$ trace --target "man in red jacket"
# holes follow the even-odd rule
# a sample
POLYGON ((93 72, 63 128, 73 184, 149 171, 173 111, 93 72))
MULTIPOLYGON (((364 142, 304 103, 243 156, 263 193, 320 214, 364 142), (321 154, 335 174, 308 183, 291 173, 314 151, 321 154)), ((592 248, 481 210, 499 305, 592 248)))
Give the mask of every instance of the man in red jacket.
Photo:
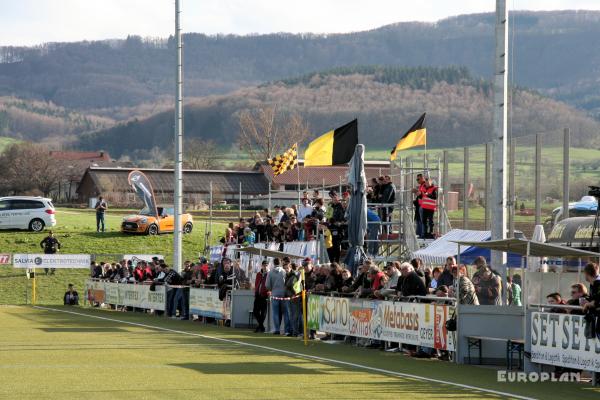
POLYGON ((261 266, 261 270, 257 273, 255 281, 255 296, 253 310, 253 316, 259 324, 255 330, 256 333, 264 333, 265 331, 264 322, 267 316, 269 292, 266 286, 266 281, 268 273, 268 261, 263 259, 261 266))

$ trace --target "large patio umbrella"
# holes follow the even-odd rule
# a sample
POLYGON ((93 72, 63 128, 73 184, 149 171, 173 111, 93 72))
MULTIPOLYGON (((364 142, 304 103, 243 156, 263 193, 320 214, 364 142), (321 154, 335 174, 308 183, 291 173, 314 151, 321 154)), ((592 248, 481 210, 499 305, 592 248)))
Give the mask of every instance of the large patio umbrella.
POLYGON ((346 212, 346 216, 348 223, 348 239, 350 247, 345 260, 346 265, 355 277, 358 267, 366 257, 363 247, 364 245, 364 239, 367 229, 367 209, 366 190, 367 184, 366 175, 364 169, 364 145, 358 144, 355 149, 354 154, 349 166, 348 177, 348 182, 351 187, 350 193, 351 195, 348 207, 346 212))

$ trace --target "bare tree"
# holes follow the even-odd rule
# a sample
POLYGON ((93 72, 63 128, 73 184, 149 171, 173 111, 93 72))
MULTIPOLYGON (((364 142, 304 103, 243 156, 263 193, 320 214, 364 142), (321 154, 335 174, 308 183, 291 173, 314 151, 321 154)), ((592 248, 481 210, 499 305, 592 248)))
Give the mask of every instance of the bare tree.
POLYGON ((48 151, 45 147, 28 143, 19 143, 8 146, 0 156, 0 168, 3 172, 0 178, 0 192, 11 194, 16 194, 27 193, 37 191, 47 196, 55 189, 65 173, 63 166, 56 160, 51 157, 48 151))
POLYGON ((253 111, 247 110, 242 111, 239 115, 239 123, 240 131, 238 140, 239 140, 240 149, 247 152, 254 161, 262 161, 268 159, 285 150, 295 143, 301 143, 311 136, 307 123, 297 114, 289 114, 279 113, 275 107, 262 107, 253 111))
POLYGON ((186 168, 195 169, 212 169, 217 165, 218 153, 217 147, 214 141, 210 140, 205 140, 197 138, 190 138, 185 140, 184 151, 184 164, 186 168))

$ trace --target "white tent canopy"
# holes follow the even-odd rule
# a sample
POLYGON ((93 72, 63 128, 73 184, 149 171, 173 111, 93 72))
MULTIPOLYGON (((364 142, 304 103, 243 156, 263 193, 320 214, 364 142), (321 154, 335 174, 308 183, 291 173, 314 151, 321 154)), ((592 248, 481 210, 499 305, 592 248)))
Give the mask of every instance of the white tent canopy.
MULTIPOLYGON (((412 257, 419 258, 429 265, 443 265, 448 257, 457 255, 457 248, 456 241, 465 241, 482 242, 490 239, 491 235, 491 231, 465 230, 461 229, 454 229, 431 243, 425 248, 419 250, 412 253, 412 257)), ((466 246, 461 251, 466 251, 470 248, 466 246)))
POLYGON ((458 240, 452 241, 456 244, 469 247, 474 246, 498 251, 515 253, 523 256, 546 257, 581 258, 587 258, 591 257, 600 258, 600 253, 593 252, 570 247, 538 242, 522 239, 511 238, 510 239, 483 241, 472 241, 458 240))

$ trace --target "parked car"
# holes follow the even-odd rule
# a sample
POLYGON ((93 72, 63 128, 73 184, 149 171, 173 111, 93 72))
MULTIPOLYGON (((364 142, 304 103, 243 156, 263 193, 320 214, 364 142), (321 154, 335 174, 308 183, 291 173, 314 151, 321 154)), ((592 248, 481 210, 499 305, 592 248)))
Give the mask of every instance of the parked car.
MULTIPOLYGON (((139 233, 151 235, 156 235, 162 233, 172 233, 174 230, 174 209, 171 207, 158 206, 157 208, 158 217, 154 212, 145 208, 138 214, 124 217, 122 222, 121 229, 122 233, 139 233)), ((186 213, 182 215, 182 228, 184 233, 191 233, 193 229, 193 219, 191 214, 186 213)))
POLYGON ((0 229, 27 229, 31 231, 38 232, 43 231, 45 227, 51 227, 56 225, 55 210, 51 199, 42 197, 22 196, 13 196, 9 197, 0 197, 0 229))

